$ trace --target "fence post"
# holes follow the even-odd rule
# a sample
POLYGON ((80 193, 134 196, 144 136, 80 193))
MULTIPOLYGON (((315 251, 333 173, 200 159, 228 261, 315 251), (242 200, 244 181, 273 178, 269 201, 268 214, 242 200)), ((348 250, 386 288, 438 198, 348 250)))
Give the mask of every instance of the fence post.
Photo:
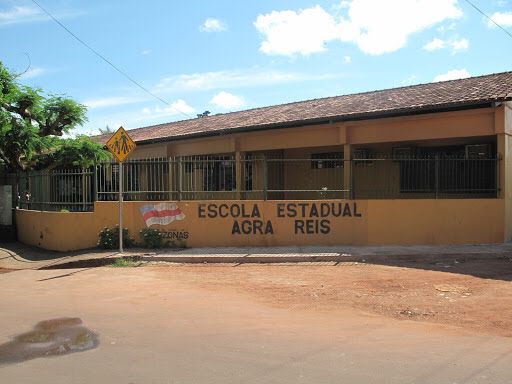
POLYGON ((31 178, 31 173, 29 170, 27 173, 27 180, 28 188, 26 185, 23 192, 27 203, 27 209, 30 210, 30 190, 32 190, 33 182, 33 181, 31 178))
POLYGON ((267 197, 268 189, 268 165, 266 156, 264 153, 263 158, 263 196, 265 201, 267 200, 268 196, 267 197))
POLYGON ((235 175, 236 199, 239 200, 241 199, 242 185, 242 165, 241 154, 239 150, 235 151, 235 175))
POLYGON ((97 201, 98 197, 97 178, 98 165, 96 163, 93 167, 92 174, 91 173, 92 181, 92 192, 91 201, 93 208, 94 206, 94 202, 97 201))
POLYGON ((178 158, 178 183, 177 187, 178 193, 178 201, 181 201, 182 199, 182 175, 183 171, 182 166, 182 158, 180 155, 178 158))
POLYGON ((500 153, 498 153, 495 160, 494 160, 496 172, 495 175, 495 197, 497 198, 499 197, 501 192, 500 181, 500 166, 501 166, 500 162, 502 159, 502 157, 500 153))
POLYGON ((343 175, 342 173, 343 181, 343 188, 344 192, 342 192, 342 197, 345 199, 353 199, 352 190, 353 183, 352 182, 352 165, 351 161, 352 155, 352 148, 350 143, 343 144, 342 152, 343 158, 342 157, 343 165, 343 175))
POLYGON ((16 169, 15 174, 15 187, 14 194, 16 195, 15 200, 16 198, 16 208, 20 208, 23 209, 21 201, 20 188, 20 183, 21 177, 18 169, 16 169))
POLYGON ((81 168, 82 188, 82 211, 85 211, 86 207, 86 170, 85 168, 81 168))
POLYGON ((437 153, 435 156, 435 198, 438 199, 439 191, 439 156, 437 153))
POLYGON ((355 197, 354 184, 353 162, 353 161, 351 158, 349 161, 348 159, 350 172, 349 183, 349 197, 352 201, 355 197))
POLYGON ((166 159, 168 160, 167 175, 167 185, 166 187, 169 192, 169 194, 168 198, 171 202, 173 200, 173 196, 174 184, 173 180, 174 176, 174 171, 173 162, 171 156, 166 159))

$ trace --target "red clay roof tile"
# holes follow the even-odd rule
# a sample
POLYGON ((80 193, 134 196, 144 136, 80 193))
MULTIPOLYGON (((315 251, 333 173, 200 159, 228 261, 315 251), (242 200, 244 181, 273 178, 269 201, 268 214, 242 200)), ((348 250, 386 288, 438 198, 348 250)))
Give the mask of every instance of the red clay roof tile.
MULTIPOLYGON (((349 120, 365 118, 373 118, 393 114, 418 113, 440 109, 512 99, 512 72, 494 74, 450 81, 423 84, 397 88, 296 102, 198 118, 145 127, 129 130, 130 136, 137 142, 144 142, 156 140, 169 140, 197 136, 206 136, 211 134, 230 133, 246 129, 277 128, 289 125, 313 122, 320 120, 349 120)), ((106 141, 108 137, 103 136, 96 138, 101 142, 106 141)))

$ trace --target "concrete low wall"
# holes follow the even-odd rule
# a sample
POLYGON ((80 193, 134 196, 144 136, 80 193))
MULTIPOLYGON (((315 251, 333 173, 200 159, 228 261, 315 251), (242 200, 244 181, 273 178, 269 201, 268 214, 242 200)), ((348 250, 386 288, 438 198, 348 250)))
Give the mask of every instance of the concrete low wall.
POLYGON ((107 226, 111 226, 115 225, 116 219, 108 217, 97 212, 81 212, 77 213, 57 212, 36 211, 16 209, 17 230, 18 240, 23 243, 36 246, 44 249, 62 251, 76 250, 90 248, 96 246, 99 229, 107 226))
MULTIPOLYGON (((124 224, 136 240, 141 241, 139 231, 149 225, 164 232, 169 240, 192 247, 217 246, 272 246, 295 245, 353 245, 458 244, 499 243, 505 241, 504 204, 503 199, 469 199, 465 200, 355 200, 279 201, 199 201, 161 202, 124 202, 124 224), (166 218, 149 218, 167 214, 168 224, 162 225, 153 223, 166 218), (167 213, 154 213, 163 208, 167 213)), ((24 243, 47 249, 62 251, 83 249, 96 246, 99 231, 104 227, 114 227, 118 218, 118 205, 113 202, 96 202, 94 212, 88 213, 48 212, 17 210, 18 238, 24 243)))

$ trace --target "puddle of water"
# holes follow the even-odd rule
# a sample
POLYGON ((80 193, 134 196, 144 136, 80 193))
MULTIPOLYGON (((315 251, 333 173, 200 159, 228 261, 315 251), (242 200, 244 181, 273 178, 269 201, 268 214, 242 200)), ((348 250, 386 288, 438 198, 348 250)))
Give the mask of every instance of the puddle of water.
POLYGON ((0 345, 0 365, 7 364, 17 363, 37 358, 44 357, 59 356, 77 352, 81 352, 95 348, 99 345, 99 339, 98 335, 82 325, 82 320, 79 318, 58 318, 39 322, 32 331, 15 336, 12 341, 0 345))

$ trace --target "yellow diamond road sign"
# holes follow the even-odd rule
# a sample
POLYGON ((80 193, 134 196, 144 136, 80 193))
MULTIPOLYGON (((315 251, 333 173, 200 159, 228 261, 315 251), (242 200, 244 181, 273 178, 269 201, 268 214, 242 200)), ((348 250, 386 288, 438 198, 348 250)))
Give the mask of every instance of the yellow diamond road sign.
POLYGON ((116 157, 119 162, 123 162, 126 158, 133 150, 136 146, 135 143, 124 129, 123 127, 120 127, 114 135, 107 141, 106 145, 110 152, 116 157))

